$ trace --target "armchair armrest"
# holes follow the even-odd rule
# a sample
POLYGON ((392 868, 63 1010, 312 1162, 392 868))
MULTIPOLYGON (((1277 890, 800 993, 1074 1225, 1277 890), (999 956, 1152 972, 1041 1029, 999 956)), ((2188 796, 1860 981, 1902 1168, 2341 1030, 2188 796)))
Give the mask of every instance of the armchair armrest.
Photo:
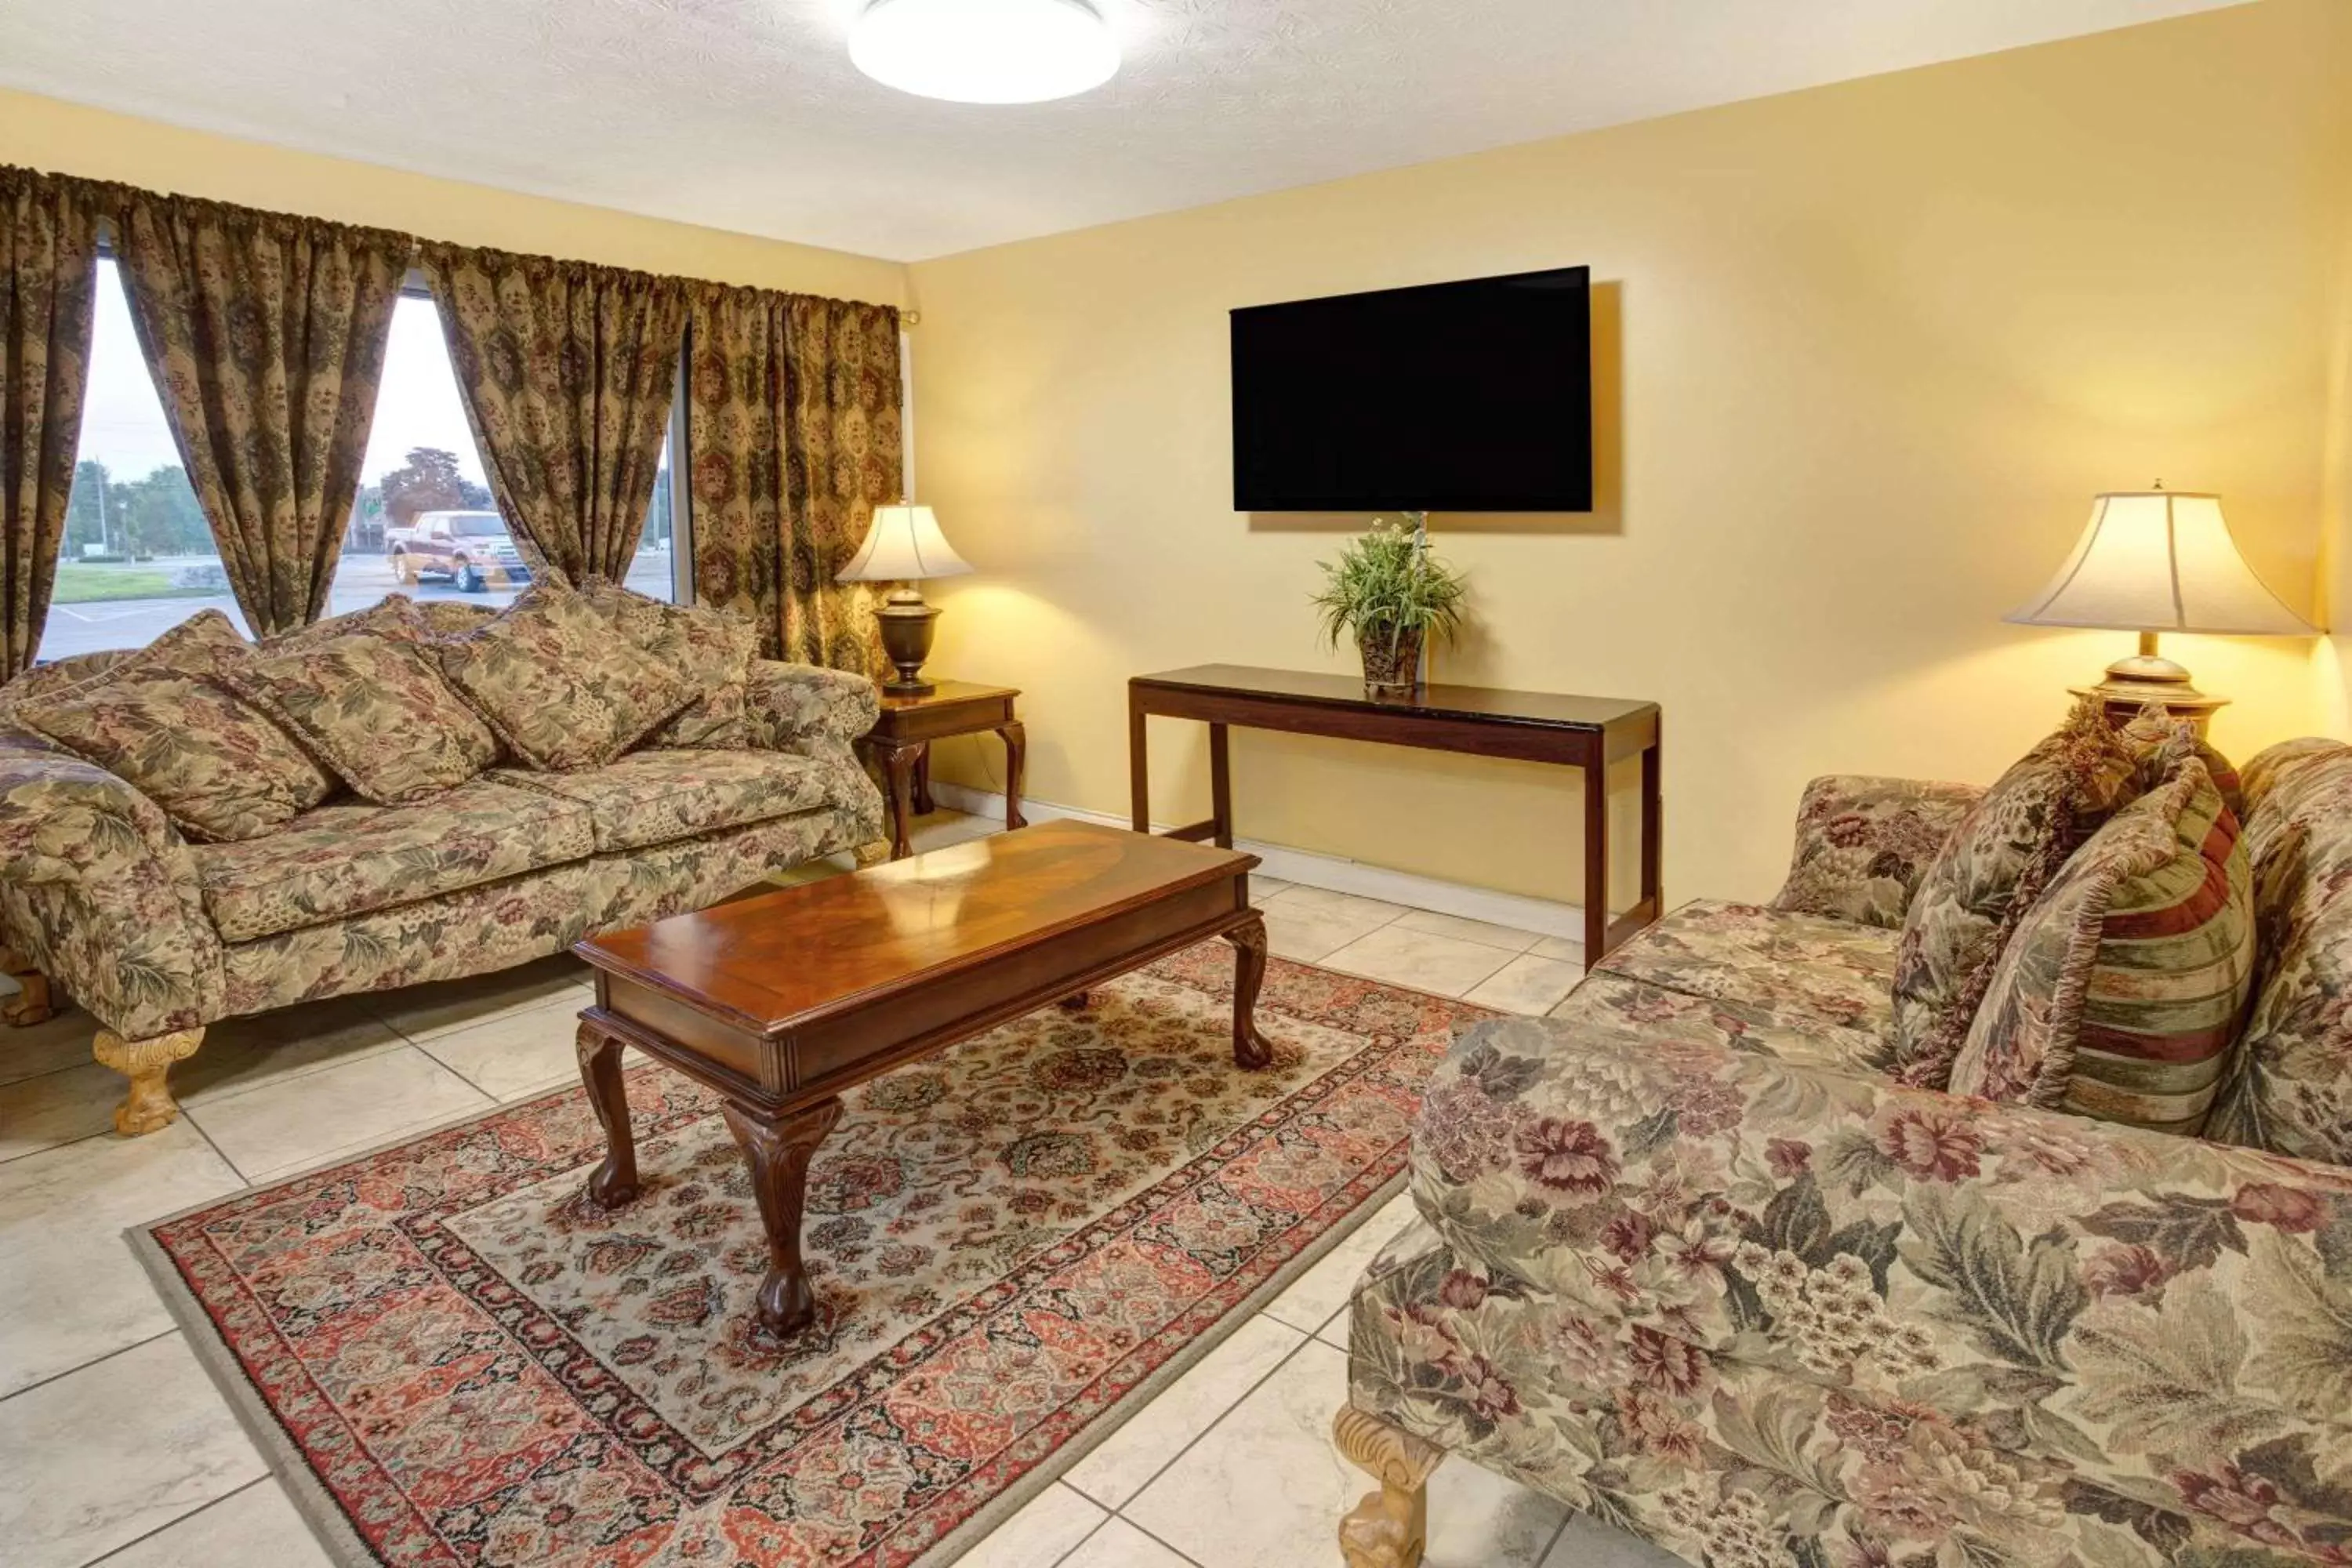
POLYGON ((154 803, 116 775, 27 736, 0 733, 0 902, 12 943, 64 986, 107 1027, 130 1039, 200 1026, 218 1014, 223 977, 218 934, 205 912, 194 865, 184 842, 154 803))
POLYGON ((795 749, 795 743, 822 737, 846 744, 866 734, 879 719, 879 692, 872 680, 856 673, 775 660, 755 659, 750 667, 748 684, 749 720, 757 743, 772 749, 795 749))
POLYGON ((1943 843, 1984 792, 1979 786, 1860 775, 1828 775, 1808 784, 1798 815, 1796 842, 1790 875, 1770 908, 1829 917, 1889 929, 1899 929, 1919 880, 1943 843))
POLYGON ((1693 1041, 1656 1040, 1640 1050, 1563 1023, 1511 1019, 1465 1029, 1430 1083, 1413 1140, 1411 1183, 1417 1205, 1460 1260, 1497 1288, 1570 1303, 1574 1315, 1872 1397, 1885 1408, 1929 1407, 1973 1426, 1999 1447, 2049 1456, 2183 1507, 2260 1475, 2281 1519, 2332 1515, 2352 1447, 2352 1174, 2345 1169, 2025 1108, 2001 1107, 1693 1041))

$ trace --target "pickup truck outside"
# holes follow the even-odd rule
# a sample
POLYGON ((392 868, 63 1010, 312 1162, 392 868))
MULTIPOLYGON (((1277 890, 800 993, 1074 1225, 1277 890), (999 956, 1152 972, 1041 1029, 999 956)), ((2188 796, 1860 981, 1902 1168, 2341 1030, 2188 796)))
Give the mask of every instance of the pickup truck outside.
POLYGON ((531 582, 531 572, 515 549, 506 524, 497 512, 482 510, 437 510, 420 513, 412 526, 386 530, 386 549, 395 578, 403 584, 416 584, 427 576, 445 578, 463 592, 478 593, 491 586, 520 586, 531 582))

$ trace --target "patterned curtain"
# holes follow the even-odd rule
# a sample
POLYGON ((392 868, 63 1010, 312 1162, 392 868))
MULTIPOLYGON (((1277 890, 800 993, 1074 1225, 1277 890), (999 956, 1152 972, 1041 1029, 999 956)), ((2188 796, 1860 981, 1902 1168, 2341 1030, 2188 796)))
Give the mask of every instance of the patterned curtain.
POLYGON ((862 541, 873 507, 903 493, 898 313, 895 308, 751 289, 698 289, 692 306, 688 419, 695 568, 698 598, 745 613, 760 626, 766 655, 878 676, 886 673, 866 586, 834 582, 862 541))
POLYGON ((0 165, 0 680, 14 677, 32 664, 49 605, 75 468, 92 323, 99 217, 110 200, 111 188, 0 165))
POLYGON ((390 323, 414 243, 408 236, 176 196, 136 193, 126 197, 117 246, 135 328, 191 481, 221 551, 224 571, 254 636, 276 635, 313 622, 324 613, 348 519, 358 491, 390 323))
POLYGON ((645 525, 671 405, 688 286, 684 280, 572 262, 430 243, 424 249, 424 266, 437 300, 463 398, 500 510, 520 538, 564 580, 625 579, 645 525))

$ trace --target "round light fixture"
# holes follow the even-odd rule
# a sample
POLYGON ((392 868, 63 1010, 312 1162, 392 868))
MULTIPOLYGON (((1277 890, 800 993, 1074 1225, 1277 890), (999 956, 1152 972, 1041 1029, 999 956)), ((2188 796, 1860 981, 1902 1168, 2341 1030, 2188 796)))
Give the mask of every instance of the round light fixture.
POLYGON ((1084 92, 1107 81, 1119 67, 1118 46, 1104 18, 1085 0, 872 0, 851 26, 850 58, 861 71, 884 84, 912 94, 957 102, 999 104, 1038 102, 1084 92))

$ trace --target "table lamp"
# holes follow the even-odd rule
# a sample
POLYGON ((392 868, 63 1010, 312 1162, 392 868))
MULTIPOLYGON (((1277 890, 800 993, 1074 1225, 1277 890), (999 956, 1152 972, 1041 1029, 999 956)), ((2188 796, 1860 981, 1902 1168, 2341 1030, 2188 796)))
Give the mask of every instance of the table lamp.
POLYGON ((882 691, 891 696, 926 696, 937 689, 920 679, 921 668, 932 647, 939 609, 926 604, 915 584, 922 580, 964 574, 974 570, 947 542, 931 507, 903 502, 875 507, 870 528, 854 559, 836 575, 837 582, 898 582, 876 613, 886 656, 895 668, 898 679, 883 683, 882 691))
POLYGON ((2233 635, 2309 635, 2317 629, 2273 594, 2244 561, 2231 535, 2217 495, 2166 491, 2159 483, 2149 491, 2108 493, 2095 497, 2092 517, 2069 558, 2038 595, 2003 618, 2017 624, 2137 631, 2139 651, 2108 665, 2104 682, 2074 691, 2100 699, 2110 715, 2129 716, 2151 700, 2199 726, 2228 700, 2200 693, 2184 667, 2158 654, 2158 635, 2168 631, 2233 635))

